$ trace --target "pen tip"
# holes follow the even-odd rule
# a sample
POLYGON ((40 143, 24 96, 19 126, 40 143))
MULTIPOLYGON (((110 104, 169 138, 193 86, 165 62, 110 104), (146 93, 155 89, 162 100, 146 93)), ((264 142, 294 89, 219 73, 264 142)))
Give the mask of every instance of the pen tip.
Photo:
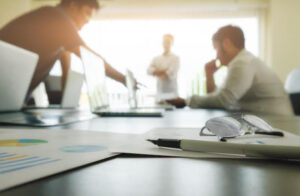
POLYGON ((156 143, 156 140, 148 139, 146 140, 154 144, 156 143))

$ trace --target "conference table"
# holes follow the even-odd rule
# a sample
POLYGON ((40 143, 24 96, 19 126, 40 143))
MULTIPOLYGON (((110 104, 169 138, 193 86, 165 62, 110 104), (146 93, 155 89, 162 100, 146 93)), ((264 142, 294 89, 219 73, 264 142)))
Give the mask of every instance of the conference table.
MULTIPOLYGON (((257 195, 268 195, 272 196, 283 195, 300 195, 300 162, 296 161, 276 160, 233 159, 211 158, 206 158, 198 159, 121 154, 116 157, 101 161, 22 185, 5 191, 0 193, 1 196, 41 195, 46 196, 50 195, 73 196, 85 195, 86 196, 102 195, 112 196, 116 195, 145 196, 151 195, 160 196, 175 196, 204 195, 209 196, 220 195, 224 196, 257 195)), ((63 126, 48 128, 50 131, 54 129, 90 131, 121 133, 142 134, 152 129, 164 127, 189 128, 201 128, 208 119, 219 116, 230 115, 231 113, 221 110, 211 109, 197 109, 193 110, 184 108, 166 112, 163 118, 132 118, 118 117, 106 118, 102 117, 63 126)), ((265 115, 259 115, 274 127, 295 133, 300 135, 300 117, 293 117, 265 115)), ((5 126, 0 128, 13 128, 5 126)), ((26 129, 29 127, 18 127, 26 129)))

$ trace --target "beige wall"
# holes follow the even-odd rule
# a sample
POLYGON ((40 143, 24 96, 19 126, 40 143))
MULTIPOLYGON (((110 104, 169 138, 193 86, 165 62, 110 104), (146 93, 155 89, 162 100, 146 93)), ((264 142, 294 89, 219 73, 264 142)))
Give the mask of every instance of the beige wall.
POLYGON ((269 38, 268 46, 269 50, 268 52, 269 56, 268 59, 276 73, 279 75, 282 81, 285 81, 286 77, 291 70, 300 66, 300 10, 299 12, 300 4, 300 0, 270 0, 269 24, 270 26, 268 34, 269 38))
POLYGON ((55 6, 56 5, 61 1, 57 0, 47 0, 41 1, 31 0, 31 8, 34 9, 38 8, 42 6, 49 5, 55 6))
POLYGON ((9 21, 14 18, 30 10, 31 8, 31 0, 0 0, 0 28, 4 25, 9 21))

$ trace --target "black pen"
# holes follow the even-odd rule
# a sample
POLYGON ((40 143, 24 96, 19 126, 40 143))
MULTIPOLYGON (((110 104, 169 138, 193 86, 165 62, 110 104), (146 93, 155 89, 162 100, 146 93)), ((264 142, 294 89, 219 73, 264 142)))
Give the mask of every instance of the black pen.
POLYGON ((156 145, 160 147, 170 148, 181 149, 185 151, 190 151, 208 153, 217 153, 234 154, 245 155, 251 157, 269 157, 273 158, 296 159, 300 159, 300 146, 288 146, 278 145, 258 144, 236 143, 223 142, 215 141, 191 140, 161 139, 153 140, 149 139, 147 141, 151 142, 156 145))

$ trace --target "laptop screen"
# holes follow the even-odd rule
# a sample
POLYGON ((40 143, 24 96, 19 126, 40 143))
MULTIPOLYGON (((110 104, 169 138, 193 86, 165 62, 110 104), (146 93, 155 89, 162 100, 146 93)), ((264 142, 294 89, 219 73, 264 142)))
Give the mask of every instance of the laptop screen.
POLYGON ((39 58, 37 54, 11 44, 4 42, 0 40, 0 102, 0 112, 9 111, 16 111, 20 110, 23 104, 28 90, 39 58))
POLYGON ((128 96, 129 104, 131 108, 136 108, 137 106, 137 99, 136 95, 135 80, 133 74, 130 70, 127 70, 126 75, 126 86, 128 90, 128 96))
POLYGON ((80 47, 81 57, 83 64, 85 75, 86 82, 88 93, 89 98, 90 106, 92 110, 93 111, 97 109, 106 107, 109 105, 108 98, 105 79, 106 81, 105 68, 104 61, 99 57, 94 54, 85 48, 84 47, 80 47))

